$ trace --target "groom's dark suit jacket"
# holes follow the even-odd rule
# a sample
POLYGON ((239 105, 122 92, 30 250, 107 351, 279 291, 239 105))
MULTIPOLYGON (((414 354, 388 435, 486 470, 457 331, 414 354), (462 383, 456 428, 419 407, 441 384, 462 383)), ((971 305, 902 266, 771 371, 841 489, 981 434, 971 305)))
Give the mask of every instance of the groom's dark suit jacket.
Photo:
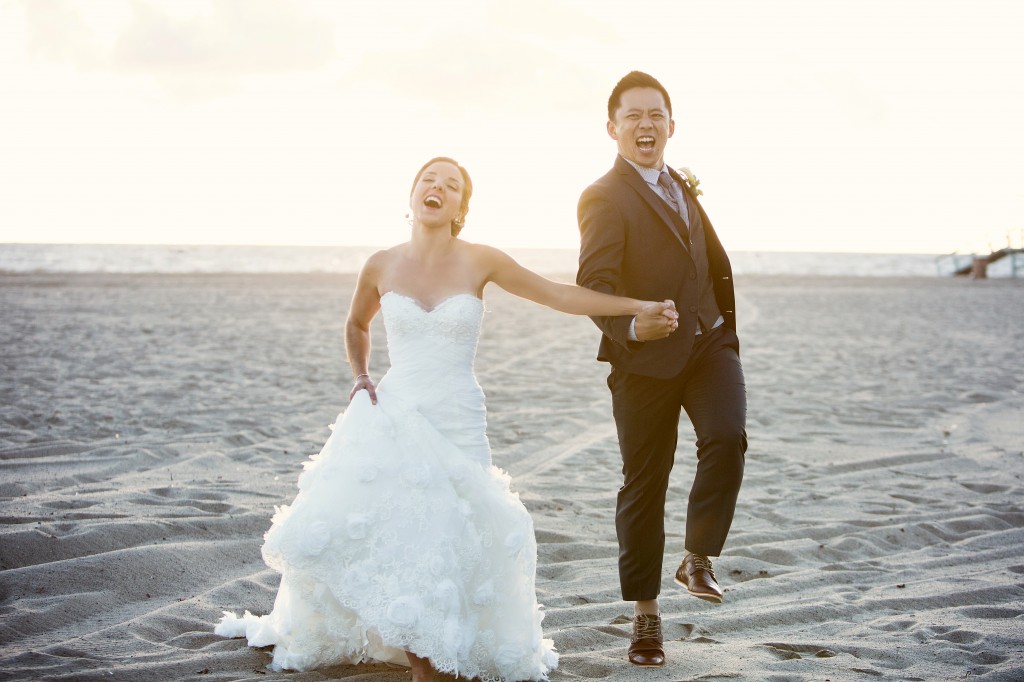
MULTIPOLYGON (((603 333, 597 357, 626 372, 664 379, 674 377, 682 371, 690 354, 698 324, 697 307, 698 302, 697 273, 689 248, 685 223, 651 188, 633 167, 618 155, 613 168, 584 191, 577 206, 581 236, 580 266, 577 277, 577 284, 600 291, 645 300, 674 300, 680 316, 678 329, 666 338, 642 343, 628 341, 630 316, 592 317, 603 333)), ((735 296, 730 262, 707 216, 676 171, 670 172, 696 206, 704 227, 709 272, 717 303, 726 325, 735 331, 735 296)))

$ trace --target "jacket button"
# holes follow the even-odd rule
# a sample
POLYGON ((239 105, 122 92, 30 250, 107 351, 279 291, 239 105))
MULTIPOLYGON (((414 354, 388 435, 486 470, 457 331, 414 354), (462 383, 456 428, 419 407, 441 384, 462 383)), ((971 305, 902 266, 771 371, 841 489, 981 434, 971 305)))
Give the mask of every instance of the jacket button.
POLYGON ((698 312, 697 311, 697 307, 695 306, 690 306, 689 308, 689 312, 694 313, 698 312))
POLYGON ((696 274, 692 272, 689 275, 689 279, 693 280, 696 279, 696 274))

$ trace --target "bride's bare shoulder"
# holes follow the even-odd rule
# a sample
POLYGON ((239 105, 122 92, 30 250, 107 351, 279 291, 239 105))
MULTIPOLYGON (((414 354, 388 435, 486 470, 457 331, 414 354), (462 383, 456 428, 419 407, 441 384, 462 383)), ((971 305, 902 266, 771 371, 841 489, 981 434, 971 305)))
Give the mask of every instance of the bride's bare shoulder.
POLYGON ((500 249, 488 245, 469 242, 463 242, 463 247, 470 256, 475 260, 479 262, 492 262, 509 258, 508 254, 500 249))
POLYGON ((367 259, 360 270, 358 281, 361 287, 368 290, 372 289, 381 290, 381 285, 389 276, 400 259, 403 245, 396 246, 374 252, 367 259))
POLYGON ((406 250, 408 245, 407 243, 401 243, 391 247, 374 252, 365 263, 364 268, 375 270, 380 270, 386 268, 400 258, 406 250))
POLYGON ((409 242, 401 242, 403 243, 396 244, 390 247, 382 249, 374 253, 372 257, 385 258, 392 258, 400 256, 408 251, 410 244, 409 242))

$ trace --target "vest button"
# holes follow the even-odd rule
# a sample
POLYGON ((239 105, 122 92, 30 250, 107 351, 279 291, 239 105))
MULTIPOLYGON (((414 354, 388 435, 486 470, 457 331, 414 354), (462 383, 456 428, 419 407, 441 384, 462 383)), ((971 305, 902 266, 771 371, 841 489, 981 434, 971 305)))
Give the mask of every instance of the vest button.
POLYGON ((689 279, 693 280, 696 279, 696 274, 692 272, 689 275, 689 279))
POLYGON ((698 312, 697 311, 697 307, 695 306, 690 306, 689 308, 689 312, 694 313, 698 312))

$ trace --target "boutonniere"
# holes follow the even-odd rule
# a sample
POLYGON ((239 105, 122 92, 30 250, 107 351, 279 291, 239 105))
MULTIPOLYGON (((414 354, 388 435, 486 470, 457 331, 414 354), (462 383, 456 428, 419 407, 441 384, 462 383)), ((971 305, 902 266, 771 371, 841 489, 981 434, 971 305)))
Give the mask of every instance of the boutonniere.
POLYGON ((703 194, 702 190, 698 189, 700 182, 688 167, 682 167, 676 170, 683 176, 687 184, 694 196, 698 196, 703 194))

